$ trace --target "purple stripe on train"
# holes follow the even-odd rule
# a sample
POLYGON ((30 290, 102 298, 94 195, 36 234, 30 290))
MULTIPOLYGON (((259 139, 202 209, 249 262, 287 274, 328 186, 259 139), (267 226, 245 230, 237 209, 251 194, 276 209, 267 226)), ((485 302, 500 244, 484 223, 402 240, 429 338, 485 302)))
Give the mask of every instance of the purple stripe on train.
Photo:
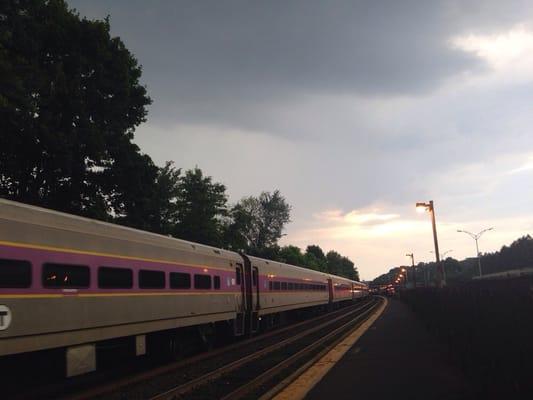
MULTIPOLYGON (((133 278, 133 290, 140 290, 138 286, 138 271, 142 269, 159 270, 169 272, 182 272, 192 274, 208 274, 212 276, 220 276, 221 282, 221 290, 226 291, 240 292, 240 287, 235 284, 235 270, 227 270, 211 269, 207 266, 192 266, 157 262, 87 254, 79 254, 65 251, 36 249, 31 248, 0 245, 0 258, 4 258, 29 261, 32 265, 32 286, 27 289, 1 289, 0 293, 11 294, 49 294, 55 292, 65 294, 76 294, 76 292, 65 291, 60 288, 42 288, 41 266, 45 263, 53 263, 77 265, 82 265, 90 267, 90 287, 78 290, 84 293, 104 292, 109 293, 124 292, 124 289, 98 289, 97 284, 97 267, 101 266, 130 268, 134 271, 133 278)), ((168 289, 148 289, 152 292, 177 292, 176 288, 172 290, 168 289)), ((205 291, 205 289, 197 289, 191 288, 182 291, 205 291)), ((148 291, 143 288, 143 292, 148 291)))
MULTIPOLYGON (((32 284, 30 288, 24 289, 12 289, 4 288, 0 290, 1 294, 45 294, 56 293, 66 295, 75 295, 80 292, 87 293, 123 293, 126 289, 101 289, 97 287, 97 270, 99 266, 126 268, 133 270, 133 287, 125 291, 146 292, 148 289, 139 289, 138 282, 138 271, 142 269, 159 270, 169 272, 180 272, 193 274, 207 274, 220 277, 221 283, 220 290, 238 293, 242 289, 235 283, 235 270, 227 270, 211 269, 207 266, 196 266, 182 265, 178 263, 172 264, 164 262, 149 261, 99 255, 73 253, 68 251, 39 249, 4 245, 0 245, 0 258, 4 258, 29 261, 32 265, 32 284), (41 268, 44 263, 53 263, 90 266, 90 284, 88 288, 69 290, 58 288, 43 288, 42 283, 41 268)), ((261 291, 269 291, 268 282, 304 283, 325 285, 327 281, 316 281, 278 276, 274 277, 259 274, 259 287, 261 291)), ((188 292, 193 291, 204 292, 206 289, 168 289, 168 276, 166 280, 167 289, 149 289, 150 292, 188 292)), ((344 288, 335 292, 344 292, 344 288)))

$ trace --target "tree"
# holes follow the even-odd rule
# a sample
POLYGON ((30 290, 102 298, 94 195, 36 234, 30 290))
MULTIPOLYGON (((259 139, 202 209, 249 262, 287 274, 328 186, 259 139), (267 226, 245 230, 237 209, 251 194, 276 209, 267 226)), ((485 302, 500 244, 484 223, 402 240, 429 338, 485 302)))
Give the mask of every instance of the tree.
POLYGON ((191 170, 186 171, 184 176, 181 177, 178 185, 177 196, 175 204, 177 224, 173 232, 176 237, 205 244, 216 246, 222 246, 223 228, 223 218, 227 213, 226 205, 227 201, 227 197, 225 193, 226 187, 222 184, 212 182, 211 176, 204 176, 199 167, 191 170))
POLYGON ((300 247, 289 245, 281 248, 278 254, 277 261, 283 262, 289 264, 298 266, 305 267, 305 258, 301 251, 300 247))
POLYGON ((168 235, 172 233, 178 223, 178 209, 177 200, 180 193, 180 181, 181 169, 176 169, 171 161, 167 161, 163 168, 159 168, 156 181, 155 189, 156 191, 153 196, 154 208, 156 210, 154 230, 162 234, 168 235))
MULTIPOLYGON (((248 238, 249 233, 255 228, 253 227, 254 221, 254 216, 245 204, 245 199, 243 199, 229 210, 227 217, 224 221, 224 243, 227 248, 234 251, 238 251, 249 252, 250 246, 250 242, 248 238)), ((255 255, 258 256, 265 257, 264 254, 259 255, 256 251, 255 255)))
POLYGON ((120 158, 120 164, 108 173, 117 174, 107 182, 122 182, 122 184, 110 189, 113 193, 110 203, 115 213, 114 222, 136 228, 167 235, 174 233, 178 220, 178 211, 176 203, 180 193, 179 188, 181 170, 175 168, 173 162, 168 161, 163 168, 156 167, 149 157, 131 151, 127 159, 120 158))
POLYGON ((308 245, 306 249, 306 254, 314 256, 316 259, 321 260, 326 260, 326 257, 322 249, 317 245, 308 245))
POLYGON ((327 262, 327 272, 336 275, 343 276, 349 279, 359 280, 359 276, 358 272, 353 263, 349 258, 342 256, 336 251, 329 251, 326 256, 327 262))
POLYGON ((310 245, 306 247, 305 258, 305 264, 308 268, 313 269, 319 271, 327 271, 327 261, 326 257, 324 253, 320 247, 316 245, 310 245))
POLYGON ((290 206, 277 189, 274 193, 266 192, 262 192, 258 198, 252 196, 244 198, 231 209, 232 221, 227 228, 231 242, 229 243, 230 247, 247 251, 255 255, 261 255, 268 251, 267 249, 272 248, 277 246, 277 242, 281 238, 284 226, 290 221, 290 206))
MULTIPOLYGON (((153 182, 157 174, 157 169, 148 157, 140 153, 138 147, 131 143, 135 127, 145 120, 147 112, 146 107, 151 101, 140 83, 141 67, 119 38, 111 38, 109 21, 89 21, 70 11, 63 0, 14 0, 0 3, 0 120, 0 196, 24 202, 103 219, 110 219, 113 213, 134 213, 140 202, 146 201, 145 188, 129 188, 132 180, 153 182), (125 200, 129 191, 144 197, 130 207, 125 200), (126 171, 132 165, 142 174, 136 177, 126 171)), ((138 226, 138 216, 125 216, 131 221, 138 226)))

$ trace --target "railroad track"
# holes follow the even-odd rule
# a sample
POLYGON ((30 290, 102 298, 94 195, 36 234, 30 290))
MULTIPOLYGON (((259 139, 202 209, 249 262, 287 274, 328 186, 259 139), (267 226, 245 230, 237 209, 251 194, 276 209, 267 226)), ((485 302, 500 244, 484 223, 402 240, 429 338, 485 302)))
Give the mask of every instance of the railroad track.
POLYGON ((215 398, 224 400, 248 398, 256 399, 266 392, 273 386, 279 386, 278 381, 291 374, 294 370, 310 363, 327 351, 356 327, 365 320, 380 303, 380 300, 373 300, 355 309, 306 330, 283 341, 272 345, 235 362, 221 367, 216 370, 183 384, 174 387, 160 394, 153 396, 150 400, 198 399, 215 398))
POLYGON ((151 399, 156 400, 171 399, 242 398, 251 393, 255 399, 269 387, 268 381, 282 379, 283 372, 287 372, 287 367, 292 372, 306 362, 355 326, 363 322, 379 303, 375 298, 361 303, 262 335, 178 363, 153 370, 130 379, 115 383, 74 398, 123 399, 151 399))
POLYGON ((368 315, 372 313, 378 303, 375 298, 359 303, 260 335, 252 338, 180 361, 148 370, 128 377, 93 385, 93 389, 80 391, 62 398, 71 400, 90 399, 159 399, 193 399, 218 398, 235 399, 247 397, 258 398, 277 382, 290 374, 310 360, 340 338, 343 334, 364 321, 368 315))

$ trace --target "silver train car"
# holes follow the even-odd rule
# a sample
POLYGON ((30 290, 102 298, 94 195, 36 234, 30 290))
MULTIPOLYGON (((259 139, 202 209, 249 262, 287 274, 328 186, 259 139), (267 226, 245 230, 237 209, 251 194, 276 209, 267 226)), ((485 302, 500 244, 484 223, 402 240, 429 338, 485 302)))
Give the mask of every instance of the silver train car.
POLYGON ((60 347, 65 353, 66 376, 73 376, 94 370, 96 366, 96 345, 102 341, 121 338, 130 338, 136 356, 150 351, 150 343, 164 342, 167 351, 179 351, 181 328, 196 327, 202 335, 207 335, 222 327, 236 336, 254 333, 262 326, 274 325, 279 316, 288 311, 320 306, 332 307, 339 303, 367 296, 369 291, 366 285, 337 276, 142 231, 0 199, 0 357, 60 347))

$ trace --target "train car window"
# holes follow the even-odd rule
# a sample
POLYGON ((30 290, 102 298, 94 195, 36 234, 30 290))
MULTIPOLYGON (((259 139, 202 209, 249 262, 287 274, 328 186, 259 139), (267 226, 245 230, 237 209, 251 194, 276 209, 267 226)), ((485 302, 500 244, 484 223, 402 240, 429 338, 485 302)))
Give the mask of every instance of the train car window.
POLYGON ((281 285, 281 290, 287 290, 287 282, 282 282, 281 285))
POLYGON ((169 276, 170 283, 170 287, 174 289, 190 289, 191 287, 191 278, 190 274, 186 273, 171 272, 169 276))
POLYGON ((88 266, 51 263, 44 263, 42 271, 42 282, 44 287, 51 288, 85 288, 90 286, 90 271, 88 266))
POLYGON ((253 286, 257 286, 258 280, 258 273, 257 269, 254 269, 252 273, 253 286))
POLYGON ((273 282, 271 281, 269 281, 269 290, 273 290, 273 282))
POLYGON ((280 290, 280 282, 274 282, 273 284, 274 290, 280 290))
POLYGON ((241 270, 240 268, 236 268, 236 283, 237 285, 241 285, 241 270))
POLYGON ((0 259, 0 288, 26 288, 31 286, 31 263, 27 261, 7 259, 0 259))
POLYGON ((160 289, 165 288, 165 271, 147 270, 139 270, 139 288, 144 289, 160 289))
POLYGON ((194 277, 194 288, 197 289, 211 289, 212 284, 210 275, 205 275, 195 274, 194 277))
POLYGON ((214 289, 220 289, 220 276, 214 276, 214 289))
POLYGON ((294 283, 290 282, 288 284, 288 290, 294 290, 294 283))
POLYGON ((133 284, 133 271, 127 268, 107 267, 98 267, 98 287, 106 289, 125 288, 132 288, 133 284))

